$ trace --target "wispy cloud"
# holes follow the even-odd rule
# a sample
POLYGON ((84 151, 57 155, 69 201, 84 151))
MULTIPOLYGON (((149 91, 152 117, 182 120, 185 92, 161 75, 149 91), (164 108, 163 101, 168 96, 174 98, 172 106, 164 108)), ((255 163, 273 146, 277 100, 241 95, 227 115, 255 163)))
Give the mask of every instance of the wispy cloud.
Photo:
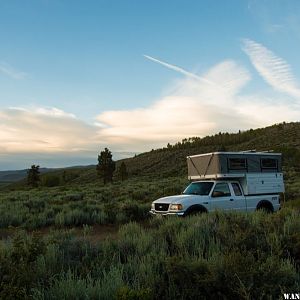
POLYGON ((207 79, 186 70, 178 66, 165 62, 148 55, 142 55, 146 58, 152 61, 162 65, 168 68, 178 72, 188 77, 214 85, 214 82, 207 80, 207 79))
POLYGON ((277 24, 267 23, 265 26, 265 30, 269 33, 275 33, 282 32, 285 28, 286 27, 282 24, 277 24))
POLYGON ((152 61, 162 65, 177 72, 182 74, 191 79, 198 81, 203 84, 210 85, 214 88, 225 94, 227 94, 234 86, 239 85, 239 82, 244 82, 244 80, 248 81, 250 79, 250 75, 248 71, 241 67, 237 66, 235 62, 231 60, 226 60, 222 63, 219 64, 217 68, 212 68, 208 73, 201 76, 186 70, 180 67, 157 59, 153 57, 146 55, 142 55, 146 58, 152 61), (218 75, 225 71, 228 67, 234 69, 235 69, 235 77, 231 77, 229 72, 227 77, 225 73, 221 75, 225 75, 226 81, 223 76, 223 78, 219 78, 218 75), (223 68, 225 70, 220 70, 223 68), (236 70, 239 69, 239 71, 236 70))
POLYGON ((287 62, 281 58, 277 56, 271 51, 262 45, 249 39, 243 39, 243 49, 250 59, 253 65, 265 81, 269 84, 276 90, 287 94, 298 99, 300 98, 300 89, 296 82, 292 72, 291 68, 287 62))
POLYGON ((145 144, 149 147, 166 144, 166 142, 176 142, 182 138, 192 136, 203 136, 220 131, 227 131, 231 132, 240 129, 252 128, 265 125, 269 122, 283 121, 280 114, 270 115, 268 109, 273 106, 273 103, 263 106, 252 98, 241 95, 242 88, 250 81, 249 72, 244 68, 233 61, 223 61, 213 67, 201 76, 206 80, 200 81, 196 78, 189 76, 177 81, 172 93, 159 99, 149 107, 130 110, 122 110, 106 111, 97 116, 97 121, 107 125, 100 130, 100 135, 111 144, 130 144, 141 150, 145 149, 145 144), (209 84, 214 81, 214 85, 209 84))
POLYGON ((26 78, 28 75, 27 73, 20 71, 16 69, 10 65, 5 62, 0 62, 0 71, 1 73, 10 77, 18 80, 26 78))
MULTIPOLYGON (((133 144, 137 147, 142 147, 170 142, 175 142, 182 138, 189 136, 203 136, 220 131, 232 131, 240 129, 254 128, 284 121, 293 121, 298 120, 299 112, 299 107, 295 107, 292 99, 271 91, 272 97, 260 91, 253 92, 249 94, 243 93, 243 88, 251 79, 250 73, 242 66, 231 60, 224 61, 214 66, 206 72, 200 75, 192 73, 181 68, 149 56, 145 57, 166 67, 185 75, 183 79, 177 81, 172 93, 159 99, 148 107, 129 110, 121 110, 107 111, 98 115, 97 121, 105 125, 100 131, 101 136, 112 144, 133 144)), ((261 45, 249 40, 244 40, 244 47, 261 75, 270 83, 272 87, 291 95, 298 95, 295 81, 287 64, 281 59, 277 57, 270 51, 261 45)))
POLYGON ((30 112, 39 115, 45 115, 46 117, 61 118, 76 118, 76 116, 74 114, 68 113, 62 110, 55 107, 40 107, 32 105, 28 107, 9 107, 9 109, 17 111, 30 112))

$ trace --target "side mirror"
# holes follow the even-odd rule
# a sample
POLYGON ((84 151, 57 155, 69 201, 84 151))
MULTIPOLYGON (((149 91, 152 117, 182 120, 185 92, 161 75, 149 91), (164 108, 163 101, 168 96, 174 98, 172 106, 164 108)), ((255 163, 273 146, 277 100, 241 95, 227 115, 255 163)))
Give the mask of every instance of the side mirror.
POLYGON ((212 197, 220 197, 224 196, 224 193, 220 191, 215 191, 212 193, 212 197))

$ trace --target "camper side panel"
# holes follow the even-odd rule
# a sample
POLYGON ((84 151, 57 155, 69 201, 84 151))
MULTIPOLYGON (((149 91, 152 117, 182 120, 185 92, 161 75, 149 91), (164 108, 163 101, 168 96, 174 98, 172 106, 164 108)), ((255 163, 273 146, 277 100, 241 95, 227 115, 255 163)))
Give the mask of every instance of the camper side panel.
POLYGON ((243 187, 247 187, 245 191, 244 191, 246 195, 268 194, 279 193, 284 192, 284 186, 283 177, 282 173, 257 173, 259 174, 251 173, 247 173, 246 176, 245 180, 242 185, 243 187))
POLYGON ((253 154, 241 153, 237 154, 225 153, 221 155, 221 165, 223 170, 222 173, 259 173, 257 172, 266 173, 271 173, 282 172, 281 159, 281 155, 253 154))

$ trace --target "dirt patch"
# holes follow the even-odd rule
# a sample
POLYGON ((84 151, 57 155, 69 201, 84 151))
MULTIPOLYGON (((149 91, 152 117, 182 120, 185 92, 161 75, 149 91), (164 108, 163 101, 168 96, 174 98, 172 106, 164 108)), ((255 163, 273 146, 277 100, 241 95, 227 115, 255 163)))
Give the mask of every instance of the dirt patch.
MULTIPOLYGON (((88 240, 89 240, 94 243, 104 240, 107 238, 112 239, 117 239, 118 234, 119 226, 115 225, 94 225, 91 231, 87 236, 88 240)), ((81 235, 83 236, 83 231, 81 231, 81 235)))
POLYGON ((13 228, 4 228, 0 229, 0 239, 3 240, 4 240, 8 238, 14 234, 15 233, 15 229, 13 228))
MULTIPOLYGON (((42 228, 37 230, 28 230, 27 232, 30 234, 41 236, 49 234, 52 229, 57 231, 62 230, 72 230, 75 236, 79 238, 84 238, 88 239, 91 243, 96 243, 107 238, 112 239, 116 239, 118 234, 119 226, 115 225, 95 225, 87 228, 81 227, 67 227, 59 228, 51 226, 42 228)), ((18 228, 6 228, 4 229, 0 229, 0 239, 3 240, 10 238, 17 232, 18 228)))

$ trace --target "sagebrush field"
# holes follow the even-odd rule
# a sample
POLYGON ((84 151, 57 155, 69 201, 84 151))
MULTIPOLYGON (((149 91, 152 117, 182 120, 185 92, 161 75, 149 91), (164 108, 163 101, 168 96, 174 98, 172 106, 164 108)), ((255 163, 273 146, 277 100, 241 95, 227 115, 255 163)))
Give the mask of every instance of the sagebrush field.
POLYGON ((176 145, 142 154, 125 161, 129 171, 129 179, 124 181, 114 178, 114 182, 106 185, 98 178, 94 167, 60 170, 42 175, 40 185, 35 188, 28 187, 25 181, 4 185, 0 191, 0 233, 2 238, 0 245, 0 299, 225 299, 279 299, 285 292, 300 291, 300 190, 298 133, 292 134, 299 124, 282 124, 263 129, 233 135, 223 134, 198 140, 185 141, 176 145), (256 141, 261 150, 271 147, 272 138, 264 138, 264 135, 273 133, 283 144, 275 146, 283 153, 286 190, 286 201, 279 212, 270 215, 262 212, 248 213, 226 213, 218 212, 185 218, 150 218, 148 212, 152 201, 159 197, 180 193, 187 184, 184 155, 212 151, 224 146, 229 150, 235 150, 249 146, 256 141))

